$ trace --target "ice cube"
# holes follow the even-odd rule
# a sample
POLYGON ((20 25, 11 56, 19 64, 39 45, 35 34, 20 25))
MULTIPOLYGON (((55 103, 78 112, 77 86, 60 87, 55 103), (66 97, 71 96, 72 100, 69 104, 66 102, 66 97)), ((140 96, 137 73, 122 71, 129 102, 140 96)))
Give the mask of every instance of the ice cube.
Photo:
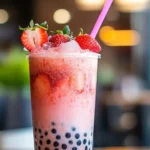
POLYGON ((77 53, 81 51, 81 49, 79 45, 75 40, 71 40, 71 41, 64 43, 60 44, 60 46, 58 48, 58 52, 65 53, 75 53, 73 52, 77 53))
POLYGON ((44 49, 42 50, 48 50, 48 49, 53 47, 53 43, 49 42, 45 42, 47 43, 44 43, 42 48, 44 49))

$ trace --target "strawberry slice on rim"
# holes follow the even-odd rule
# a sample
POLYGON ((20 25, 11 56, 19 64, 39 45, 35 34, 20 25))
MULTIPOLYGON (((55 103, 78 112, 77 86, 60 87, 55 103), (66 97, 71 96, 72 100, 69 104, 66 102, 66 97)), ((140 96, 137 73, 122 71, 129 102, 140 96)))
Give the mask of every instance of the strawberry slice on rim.
POLYGON ((39 25, 40 24, 34 24, 33 20, 30 21, 30 26, 26 27, 28 28, 23 28, 19 27, 20 30, 23 30, 23 32, 21 36, 21 41, 25 48, 28 49, 29 52, 33 52, 35 47, 37 46, 41 46, 48 41, 48 33, 45 31, 49 29, 48 28, 47 22, 45 22, 39 25))

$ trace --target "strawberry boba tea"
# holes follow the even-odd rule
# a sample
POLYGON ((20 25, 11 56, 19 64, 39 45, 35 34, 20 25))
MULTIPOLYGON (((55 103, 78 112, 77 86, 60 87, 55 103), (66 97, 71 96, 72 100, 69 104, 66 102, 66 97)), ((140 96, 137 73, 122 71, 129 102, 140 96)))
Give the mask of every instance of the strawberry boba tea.
POLYGON ((34 24, 32 20, 27 28, 21 28, 19 29, 24 30, 21 36, 22 43, 29 52, 30 83, 31 93, 32 112, 32 116, 34 132, 34 138, 35 150, 92 150, 93 142, 93 134, 94 120, 95 104, 96 86, 97 70, 98 58, 100 57, 99 53, 101 49, 97 41, 88 34, 83 34, 82 29, 78 37, 73 37, 68 26, 65 26, 63 30, 58 30, 53 34, 49 36, 47 32, 47 26, 46 22, 40 24, 34 24))

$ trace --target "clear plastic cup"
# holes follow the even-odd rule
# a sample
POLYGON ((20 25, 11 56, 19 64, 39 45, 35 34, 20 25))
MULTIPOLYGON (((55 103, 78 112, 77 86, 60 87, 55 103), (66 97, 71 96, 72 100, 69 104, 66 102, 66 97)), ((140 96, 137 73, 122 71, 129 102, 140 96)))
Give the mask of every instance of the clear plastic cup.
POLYGON ((35 150, 92 150, 93 144, 93 131, 94 123, 95 101, 96 91, 97 69, 98 59, 100 55, 88 52, 84 53, 70 53, 64 54, 48 53, 32 54, 29 56, 30 78, 31 91, 32 113, 33 124, 34 132, 35 150))

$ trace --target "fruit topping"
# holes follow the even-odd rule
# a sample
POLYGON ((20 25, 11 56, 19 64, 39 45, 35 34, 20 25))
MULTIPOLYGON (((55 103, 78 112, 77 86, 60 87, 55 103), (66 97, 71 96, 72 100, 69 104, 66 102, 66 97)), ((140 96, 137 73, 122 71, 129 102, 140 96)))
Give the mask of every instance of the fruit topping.
POLYGON ((53 34, 53 36, 49 39, 50 40, 48 41, 53 43, 54 47, 58 47, 61 43, 65 43, 71 40, 72 35, 71 34, 70 29, 68 25, 66 25, 63 30, 56 30, 56 32, 52 32, 53 34))
POLYGON ((82 28, 80 34, 74 39, 77 41, 81 48, 87 50, 88 49, 93 52, 99 53, 101 50, 101 48, 98 42, 89 35, 87 34, 83 34, 83 31, 82 28))
POLYGON ((48 27, 47 22, 44 22, 39 25, 40 24, 34 24, 33 20, 30 21, 30 26, 26 27, 28 28, 23 28, 19 27, 19 29, 23 31, 22 35, 21 36, 21 41, 25 48, 30 52, 34 52, 34 50, 37 46, 41 46, 46 42, 48 41, 48 35, 46 31, 47 29, 48 31, 48 27))

